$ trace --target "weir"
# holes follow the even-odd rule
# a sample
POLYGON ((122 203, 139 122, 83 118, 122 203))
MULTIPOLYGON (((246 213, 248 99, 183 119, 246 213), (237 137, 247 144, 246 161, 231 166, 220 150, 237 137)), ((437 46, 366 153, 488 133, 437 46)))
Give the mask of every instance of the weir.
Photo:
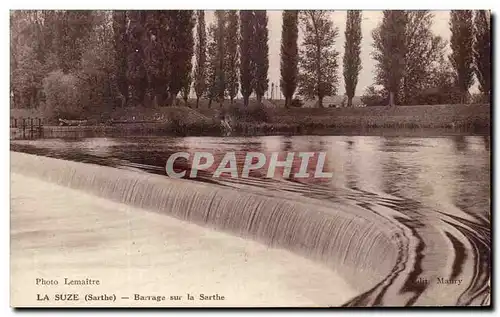
POLYGON ((209 227, 242 237, 252 239, 272 247, 282 248, 321 262, 337 272, 361 294, 380 284, 401 265, 401 255, 407 247, 401 238, 404 234, 398 226, 378 215, 356 207, 348 208, 308 198, 291 196, 284 197, 270 191, 262 192, 233 189, 211 184, 200 183, 183 179, 174 179, 163 176, 38 156, 15 152, 11 152, 11 172, 37 178, 122 203, 171 216, 186 221, 209 227))

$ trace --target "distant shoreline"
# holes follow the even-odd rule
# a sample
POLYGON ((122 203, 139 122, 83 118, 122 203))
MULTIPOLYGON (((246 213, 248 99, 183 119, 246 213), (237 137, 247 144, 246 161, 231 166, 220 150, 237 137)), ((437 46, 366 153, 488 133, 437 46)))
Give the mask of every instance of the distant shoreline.
MULTIPOLYGON (((232 119, 232 129, 230 133, 223 128, 217 115, 221 108, 195 109, 187 107, 137 108, 124 108, 116 109, 106 114, 107 120, 90 116, 88 125, 76 126, 59 126, 50 122, 44 123, 42 129, 44 137, 55 137, 74 134, 86 136, 154 135, 177 136, 206 136, 228 135, 239 136, 274 135, 324 135, 331 134, 354 135, 443 135, 468 134, 490 135, 490 105, 434 105, 430 106, 398 106, 391 108, 385 107, 347 108, 259 108, 258 118, 254 113, 255 108, 238 112, 226 109, 232 119)), ((30 112, 25 109, 11 109, 11 118, 42 117, 36 110, 30 112)), ((17 139, 23 131, 11 128, 11 139, 17 139)))

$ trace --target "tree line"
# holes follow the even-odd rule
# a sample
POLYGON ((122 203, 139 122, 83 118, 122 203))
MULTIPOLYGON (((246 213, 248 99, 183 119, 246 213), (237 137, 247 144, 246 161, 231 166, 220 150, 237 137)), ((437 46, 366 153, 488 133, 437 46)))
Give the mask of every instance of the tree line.
POLYGON ((372 56, 376 62, 375 84, 379 85, 384 88, 376 92, 373 86, 368 88, 368 95, 379 97, 379 102, 391 104, 436 104, 463 103, 467 102, 470 87, 474 84, 474 73, 478 79, 480 92, 486 97, 484 101, 489 102, 491 87, 491 50, 490 29, 491 17, 489 11, 451 10, 449 24, 451 32, 450 45, 451 53, 446 57, 447 43, 439 36, 434 35, 431 30, 433 15, 429 10, 409 11, 385 10, 381 22, 372 34, 374 40, 372 56))
MULTIPOLYGON (((124 107, 139 106, 152 107, 173 105, 181 97, 187 106, 191 90, 195 93, 198 107, 200 99, 207 99, 210 107, 214 102, 221 104, 228 98, 232 104, 240 93, 246 107, 252 94, 260 104, 269 86, 268 16, 265 10, 215 11, 213 22, 206 26, 205 12, 191 10, 113 11, 11 10, 11 100, 15 107, 43 108, 55 115, 74 115, 124 107)), ((450 12, 451 54, 446 56, 446 41, 431 32, 433 16, 430 11, 408 11, 386 10, 380 23, 372 32, 373 42, 372 57, 376 63, 375 86, 368 87, 364 100, 390 104, 447 103, 458 97, 463 103, 476 75, 482 93, 489 97, 491 88, 490 15, 487 11, 460 10, 450 12)), ((339 53, 335 47, 339 32, 329 10, 285 10, 282 14, 280 85, 287 107, 292 106, 295 95, 318 100, 318 106, 322 108, 323 98, 338 94, 339 76, 343 75, 348 106, 352 103, 361 70, 362 11, 347 11, 343 60, 339 61, 339 53), (343 62, 343 73, 339 74, 339 62, 343 62), (299 29, 303 38, 299 44, 299 29)))

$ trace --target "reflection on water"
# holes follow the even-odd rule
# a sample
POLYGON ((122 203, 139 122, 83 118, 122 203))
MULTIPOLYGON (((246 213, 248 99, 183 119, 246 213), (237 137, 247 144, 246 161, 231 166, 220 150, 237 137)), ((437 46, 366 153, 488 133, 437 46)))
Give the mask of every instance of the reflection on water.
MULTIPOLYGON (((279 159, 284 160, 287 152, 326 152, 326 159, 323 170, 334 173, 332 179, 296 178, 292 176, 299 171, 301 161, 297 154, 293 164, 291 179, 282 179, 282 169, 278 168, 273 179, 266 179, 267 163, 261 170, 251 171, 249 182, 268 183, 279 189, 280 183, 285 187, 289 182, 296 185, 314 183, 333 190, 345 188, 409 198, 434 206, 448 206, 458 204, 464 209, 476 214, 489 214, 490 178, 490 137, 471 137, 461 136, 437 138, 421 138, 341 136, 271 136, 267 137, 224 138, 198 137, 175 138, 171 137, 99 138, 74 139, 70 140, 57 139, 26 141, 12 141, 11 150, 118 167, 130 167, 165 175, 165 162, 172 153, 183 151, 192 154, 197 151, 210 152, 215 156, 214 166, 206 172, 199 171, 200 178, 209 177, 227 152, 235 151, 240 174, 246 152, 264 152, 269 160, 271 152, 280 152, 279 159)), ((176 162, 176 169, 190 170, 191 160, 187 162, 179 158, 176 162)), ((221 174, 221 181, 234 182, 245 182, 245 179, 235 180, 229 178, 229 174, 221 174)), ((315 165, 314 157, 309 160, 310 175, 314 173, 315 165)))
MULTIPOLYGON (((342 136, 274 136, 270 137, 234 137, 230 138, 194 137, 179 138, 171 137, 93 138, 74 140, 59 139, 10 142, 12 150, 66 159, 144 171, 165 175, 165 162, 173 152, 211 152, 215 158, 215 166, 207 171, 198 173, 198 180, 212 182, 231 187, 256 186, 272 191, 282 191, 336 203, 354 205, 398 222, 416 242, 408 246, 404 267, 387 278, 398 288, 392 289, 385 284, 379 285, 362 297, 353 299, 348 305, 378 305, 382 294, 389 298, 412 290, 412 295, 407 295, 407 303, 412 304, 419 298, 436 296, 441 292, 433 286, 419 284, 417 279, 461 278, 465 286, 457 287, 455 296, 451 291, 446 295, 454 297, 454 303, 462 305, 483 303, 489 292, 490 264, 490 138, 481 136, 457 136, 433 138, 342 136), (263 169, 252 171, 248 179, 235 179, 225 176, 215 179, 210 177, 225 153, 230 151, 236 152, 239 175, 247 152, 264 152, 269 159, 271 152, 279 152, 279 159, 284 160, 287 152, 327 152, 323 171, 333 173, 333 178, 294 178, 293 174, 298 172, 301 160, 294 160, 291 179, 283 179, 280 167, 272 178, 266 178, 267 163, 263 169)), ((189 170, 191 161, 177 160, 174 169, 189 170)), ((310 175, 315 173, 314 157, 308 167, 310 175)))
MULTIPOLYGON (((385 138, 381 137, 335 136, 330 137, 320 136, 272 136, 251 138, 169 137, 95 138, 65 140, 59 139, 24 141, 12 141, 11 150, 118 167, 130 167, 165 175, 165 162, 172 153, 183 151, 192 154, 197 151, 211 152, 215 158, 214 166, 206 172, 200 171, 199 174, 202 179, 210 176, 226 152, 235 151, 240 174, 246 152, 280 152, 279 159, 284 160, 287 152, 327 152, 323 171, 333 173, 332 179, 294 178, 300 167, 301 161, 297 156, 293 163, 291 179, 282 179, 282 169, 278 168, 273 179, 265 179, 268 163, 261 169, 251 172, 249 182, 272 187, 277 190, 282 186, 292 183, 296 186, 312 183, 335 190, 343 188, 365 191, 380 194, 384 193, 399 197, 410 198, 430 206, 449 210, 456 208, 462 211, 489 219, 490 191, 490 152, 489 137, 469 137, 461 136, 437 138, 385 138)), ((176 161, 176 170, 190 170, 190 163, 180 159, 176 161)), ((245 179, 229 179, 229 174, 221 174, 221 182, 245 182, 245 179)), ((309 164, 309 174, 314 174, 316 165, 312 157, 309 164)))

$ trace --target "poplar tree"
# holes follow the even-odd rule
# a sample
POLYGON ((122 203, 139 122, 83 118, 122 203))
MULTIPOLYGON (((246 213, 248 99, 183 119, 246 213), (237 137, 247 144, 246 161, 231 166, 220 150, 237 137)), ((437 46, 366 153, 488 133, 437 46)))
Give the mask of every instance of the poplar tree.
POLYGON ((92 22, 93 16, 91 10, 65 10, 56 12, 55 31, 54 46, 59 65, 63 72, 67 73, 79 68, 79 63, 89 40, 89 35, 92 29, 92 22))
POLYGON ((184 84, 181 90, 181 91, 185 106, 189 106, 188 101, 189 96, 191 91, 192 77, 191 73, 190 75, 189 73, 185 80, 184 84))
POLYGON ((206 96, 208 100, 208 107, 210 108, 213 100, 216 99, 217 93, 217 87, 216 83, 217 73, 217 47, 216 36, 217 28, 216 24, 213 22, 209 25, 208 30, 207 53, 207 67, 206 92, 206 96))
POLYGON ((254 87, 254 83, 255 65, 252 57, 254 46, 254 12, 249 10, 240 10, 240 46, 239 44, 240 51, 240 77, 241 91, 245 107, 248 107, 249 102, 249 98, 253 91, 254 87))
POLYGON ((255 67, 255 91, 258 104, 261 104, 262 98, 268 89, 269 83, 268 76, 269 62, 268 33, 268 26, 267 28, 268 21, 267 12, 264 10, 258 10, 253 12, 255 21, 254 27, 255 31, 254 36, 254 48, 252 56, 255 67))
POLYGON ((143 105, 145 99, 147 87, 147 79, 146 70, 144 62, 145 58, 144 41, 146 34, 145 24, 146 20, 146 12, 137 10, 132 10, 128 12, 129 19, 128 23, 127 38, 127 81, 131 90, 131 106, 143 105))
POLYGON ((215 67, 216 77, 216 96, 219 103, 222 108, 225 97, 226 84, 225 67, 225 50, 226 52, 225 43, 226 19, 224 10, 218 10, 215 12, 216 24, 215 38, 216 50, 216 63, 215 67))
POLYGON ((233 10, 227 12, 227 27, 225 41, 226 54, 225 59, 226 65, 225 69, 226 87, 226 91, 229 97, 232 105, 234 100, 237 95, 239 88, 239 80, 238 76, 239 68, 238 41, 239 43, 239 16, 237 11, 233 10))
POLYGON ((401 81, 404 75, 406 51, 406 32, 408 21, 408 17, 406 12, 401 10, 384 10, 383 15, 383 19, 381 23, 372 33, 374 42, 373 46, 375 50, 372 52, 372 56, 376 63, 376 73, 375 82, 380 85, 383 85, 389 93, 389 106, 394 106, 398 100, 401 85, 401 81))
POLYGON ((207 58, 206 54, 207 38, 205 26, 205 14, 204 10, 197 10, 197 31, 195 51, 196 57, 196 65, 194 79, 194 87, 196 94, 196 107, 199 108, 199 99, 204 95, 206 88, 206 70, 207 58))
POLYGON ((144 38, 144 63, 146 71, 146 75, 148 84, 148 95, 152 97, 152 103, 156 106, 160 105, 165 106, 168 101, 168 89, 170 78, 170 61, 172 57, 172 53, 170 45, 171 42, 170 37, 171 36, 169 27, 173 13, 173 11, 159 10, 153 11, 146 11, 147 15, 145 19, 146 36, 144 38))
POLYGON ((461 95, 461 102, 465 104, 469 89, 473 85, 474 65, 473 44, 474 41, 473 10, 452 10, 450 13, 450 27, 451 33, 450 44, 452 51, 449 58, 455 72, 455 83, 461 95))
POLYGON ((478 79, 481 92, 487 96, 489 101, 491 89, 491 12, 488 10, 478 10, 475 14, 475 18, 474 22, 475 28, 474 62, 476 76, 478 79))
POLYGON ((47 48, 52 46, 50 44, 45 47, 45 35, 53 34, 53 29, 43 24, 44 19, 37 14, 39 12, 28 10, 14 10, 10 12, 10 93, 12 98, 11 103, 12 106, 22 108, 32 108, 39 105, 39 93, 42 88, 42 81, 49 71, 54 69, 47 70, 45 56, 50 52, 47 48))
POLYGON ((192 69, 192 59, 194 52, 194 45, 193 30, 195 23, 195 19, 193 14, 193 10, 174 10, 171 15, 169 27, 170 39, 170 69, 169 92, 169 104, 171 105, 181 89, 188 84, 192 69))
POLYGON ((125 10, 115 10, 112 14, 113 37, 114 61, 114 79, 117 90, 119 94, 118 98, 119 98, 121 107, 127 106, 128 101, 128 87, 129 85, 127 79, 127 37, 126 33, 127 27, 127 15, 125 10))
POLYGON ((361 49, 361 38, 362 40, 361 25, 362 15, 361 11, 355 10, 349 10, 347 13, 343 62, 343 73, 347 98, 347 106, 352 107, 352 100, 355 95, 359 74, 362 68, 360 55, 361 49))
POLYGON ((299 93, 304 96, 311 98, 318 97, 318 107, 323 107, 322 101, 325 96, 331 96, 336 94, 338 86, 338 52, 335 48, 335 42, 338 35, 338 28, 334 27, 333 22, 330 15, 331 11, 321 10, 309 10, 301 12, 300 18, 303 28, 304 34, 303 47, 300 53, 299 65, 300 69, 299 82, 299 93))
POLYGON ((432 77, 438 70, 442 63, 440 61, 443 55, 447 43, 439 36, 435 36, 432 31, 432 27, 434 16, 429 10, 418 10, 414 11, 407 11, 407 19, 405 47, 406 54, 405 57, 405 68, 400 86, 400 101, 404 104, 416 104, 416 100, 423 91, 430 88, 436 88, 431 83, 432 77))
POLYGON ((285 96, 285 106, 286 108, 290 107, 291 101, 297 87, 298 67, 298 17, 299 13, 295 10, 285 10, 282 14, 282 18, 283 22, 282 27, 281 52, 281 58, 280 69, 281 73, 280 86, 284 96, 285 96))

